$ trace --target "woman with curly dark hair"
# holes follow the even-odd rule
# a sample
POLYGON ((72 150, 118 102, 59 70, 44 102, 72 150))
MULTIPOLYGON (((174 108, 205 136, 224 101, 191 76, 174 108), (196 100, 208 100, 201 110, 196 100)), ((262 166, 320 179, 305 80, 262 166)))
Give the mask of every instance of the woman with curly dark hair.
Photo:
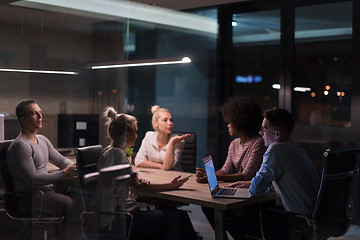
MULTIPOLYGON (((259 133, 262 121, 262 115, 260 107, 254 100, 246 97, 233 97, 228 100, 221 109, 224 120, 229 123, 227 125, 230 135, 239 137, 232 141, 229 147, 226 161, 222 168, 216 172, 218 180, 225 181, 239 181, 250 180, 254 177, 262 162, 262 157, 266 149, 263 141, 259 133)), ((198 182, 206 182, 207 180, 206 174, 204 169, 198 168, 196 174, 198 182)))
MULTIPOLYGON (((221 109, 224 120, 229 123, 228 124, 229 135, 238 137, 230 143, 227 158, 222 168, 216 172, 218 180, 231 182, 240 181, 247 181, 252 179, 261 166, 263 154, 265 153, 266 148, 262 138, 259 133, 263 119, 259 104, 247 97, 233 97, 228 100, 221 109)), ((212 227, 214 228, 214 213, 213 209, 206 207, 202 207, 202 210, 212 227)), ((207 182, 205 169, 197 168, 196 179, 199 183, 207 182)), ((232 212, 229 212, 226 217, 232 217, 232 212)), ((226 236, 225 231, 223 236, 226 236)))

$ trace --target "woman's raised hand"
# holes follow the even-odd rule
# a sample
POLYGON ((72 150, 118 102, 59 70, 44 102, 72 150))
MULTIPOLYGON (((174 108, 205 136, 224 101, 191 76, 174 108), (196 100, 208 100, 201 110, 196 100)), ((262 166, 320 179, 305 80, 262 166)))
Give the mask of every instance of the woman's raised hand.
POLYGON ((170 139, 170 141, 174 144, 175 144, 182 141, 191 136, 191 134, 184 134, 180 136, 175 136, 170 139))

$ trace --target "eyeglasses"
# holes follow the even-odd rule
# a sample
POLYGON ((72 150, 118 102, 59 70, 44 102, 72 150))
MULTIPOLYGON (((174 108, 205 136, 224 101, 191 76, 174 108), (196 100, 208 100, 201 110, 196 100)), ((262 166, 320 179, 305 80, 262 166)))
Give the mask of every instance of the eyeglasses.
POLYGON ((262 135, 269 130, 272 130, 277 131, 280 129, 267 128, 267 129, 263 127, 262 127, 259 132, 260 135, 262 135))

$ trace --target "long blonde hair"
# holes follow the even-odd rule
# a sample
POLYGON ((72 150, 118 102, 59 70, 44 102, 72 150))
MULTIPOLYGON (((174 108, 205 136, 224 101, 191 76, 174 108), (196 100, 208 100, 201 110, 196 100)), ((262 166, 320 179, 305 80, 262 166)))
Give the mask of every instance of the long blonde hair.
POLYGON ((121 147, 126 148, 127 134, 128 133, 136 132, 136 123, 137 121, 135 117, 124 113, 118 114, 116 110, 112 107, 107 107, 103 114, 103 117, 108 120, 104 123, 107 127, 107 131, 108 135, 112 141, 112 142, 116 141, 120 141, 121 147))
POLYGON ((152 106, 151 111, 153 115, 152 118, 152 125, 154 130, 157 130, 156 126, 155 128, 155 123, 156 123, 159 117, 159 113, 162 112, 167 112, 171 114, 169 110, 165 108, 159 108, 161 107, 157 105, 153 105, 155 106, 152 106))

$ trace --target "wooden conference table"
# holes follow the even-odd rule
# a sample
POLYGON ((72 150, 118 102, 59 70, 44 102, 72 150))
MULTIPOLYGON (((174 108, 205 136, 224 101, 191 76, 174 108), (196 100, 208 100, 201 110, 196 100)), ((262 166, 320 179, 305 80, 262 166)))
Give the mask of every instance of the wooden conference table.
MULTIPOLYGON (((196 182, 195 174, 185 172, 173 171, 165 171, 157 169, 143 168, 132 166, 134 172, 138 172, 138 177, 143 178, 153 183, 158 183, 158 184, 170 182, 175 176, 181 175, 181 177, 185 177, 189 175, 194 175, 177 190, 158 192, 143 192, 142 195, 155 198, 160 200, 164 200, 178 203, 193 204, 211 208, 214 209, 215 231, 215 239, 220 240, 224 239, 224 211, 230 210, 253 204, 259 203, 275 199, 277 195, 273 192, 263 197, 257 198, 241 199, 219 198, 213 198, 210 193, 209 187, 207 183, 200 183, 196 182)), ((58 171, 57 167, 49 163, 47 167, 49 171, 58 171)), ((221 186, 227 185, 223 181, 218 184, 221 186)), ((243 191, 248 191, 248 189, 244 187, 243 191)))
MULTIPOLYGON (((271 193, 261 198, 239 199, 221 198, 213 198, 211 196, 208 184, 204 184, 196 182, 195 174, 191 174, 194 175, 181 187, 177 190, 161 192, 144 192, 143 195, 163 200, 178 202, 188 204, 193 204, 208 207, 214 209, 215 229, 215 239, 224 239, 224 211, 238 208, 244 206, 275 199, 275 193, 271 193)), ((186 177, 192 173, 173 171, 164 171, 156 169, 133 167, 133 171, 138 173, 138 177, 143 178, 150 181, 150 183, 166 183, 171 181, 175 177, 179 175, 186 177)), ((226 183, 219 182, 220 186, 224 186, 226 183)), ((244 191, 248 191, 248 189, 243 189, 244 191)))

